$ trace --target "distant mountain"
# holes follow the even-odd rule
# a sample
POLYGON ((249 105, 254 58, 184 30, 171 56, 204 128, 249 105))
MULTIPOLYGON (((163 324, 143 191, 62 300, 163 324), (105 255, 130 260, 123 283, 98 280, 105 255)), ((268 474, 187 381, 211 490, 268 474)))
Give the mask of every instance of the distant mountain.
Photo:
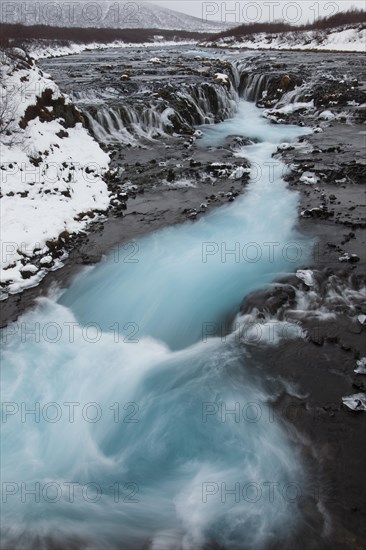
POLYGON ((231 25, 223 23, 210 22, 166 8, 139 0, 127 2, 111 0, 100 0, 93 2, 86 0, 80 0, 76 2, 65 0, 57 0, 50 3, 46 0, 34 2, 34 0, 14 0, 3 4, 0 15, 0 22, 5 23, 31 25, 45 25, 61 27, 96 28, 112 28, 177 30, 210 33, 220 32, 226 29, 231 25))

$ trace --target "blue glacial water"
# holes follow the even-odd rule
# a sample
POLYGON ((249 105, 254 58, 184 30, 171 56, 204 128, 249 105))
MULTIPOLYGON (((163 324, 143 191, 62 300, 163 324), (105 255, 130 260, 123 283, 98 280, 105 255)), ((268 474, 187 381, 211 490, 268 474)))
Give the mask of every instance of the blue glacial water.
POLYGON ((228 134, 246 135, 259 141, 237 153, 253 162, 253 176, 246 193, 235 201, 194 222, 160 230, 111 255, 94 268, 80 275, 58 299, 42 299, 37 309, 27 314, 3 333, 2 360, 2 480, 3 484, 2 535, 5 547, 20 548, 40 547, 45 540, 80 543, 80 549, 150 548, 157 550, 197 550, 214 541, 224 548, 261 549, 295 530, 301 516, 296 500, 283 490, 293 484, 303 487, 307 480, 296 449, 283 427, 267 415, 263 405, 270 397, 256 376, 246 365, 246 349, 231 338, 202 338, 204 323, 220 323, 232 319, 245 295, 304 263, 311 244, 295 231, 298 195, 287 190, 282 178, 283 166, 270 157, 280 143, 290 141, 307 131, 299 127, 269 125, 252 103, 241 102, 236 118, 214 126, 202 127, 204 145, 219 146, 228 134), (237 404, 261 403, 263 411, 258 422, 221 412, 233 410, 237 404), (239 245, 240 256, 227 253, 239 245), (25 407, 36 410, 35 414, 26 414, 25 407), (23 336, 33 328, 36 333, 23 336))

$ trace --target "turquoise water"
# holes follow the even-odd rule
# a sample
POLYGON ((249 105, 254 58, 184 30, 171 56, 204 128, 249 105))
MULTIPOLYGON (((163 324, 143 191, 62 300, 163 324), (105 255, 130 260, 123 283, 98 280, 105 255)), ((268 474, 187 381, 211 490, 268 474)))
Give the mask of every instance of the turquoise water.
POLYGON ((282 427, 263 413, 259 422, 221 413, 249 403, 265 404, 269 397, 246 363, 245 349, 232 338, 202 338, 208 323, 226 323, 236 314, 243 296, 304 263, 310 243, 296 233, 297 195, 287 190, 282 178, 284 166, 270 157, 279 143, 294 139, 306 131, 298 127, 270 125, 251 103, 241 102, 236 118, 215 126, 203 127, 203 144, 217 146, 230 134, 253 136, 259 141, 237 153, 253 162, 253 176, 246 193, 234 202, 196 221, 158 231, 113 254, 94 268, 82 274, 58 299, 42 299, 38 308, 6 331, 2 355, 3 401, 5 405, 2 444, 2 478, 6 485, 6 500, 2 507, 3 540, 20 548, 29 548, 29 540, 51 536, 60 540, 82 540, 85 548, 111 548, 198 549, 212 541, 229 548, 262 548, 294 529, 301 516, 294 499, 284 497, 283 489, 290 484, 305 484, 305 475, 295 449, 282 427), (23 404, 36 409, 38 402, 40 413, 25 415, 23 404), (39 500, 26 490, 39 487, 39 500), (266 483, 275 483, 272 498, 266 483), (70 483, 75 483, 72 503, 70 496, 70 483), (36 334, 24 336, 32 327, 36 334))

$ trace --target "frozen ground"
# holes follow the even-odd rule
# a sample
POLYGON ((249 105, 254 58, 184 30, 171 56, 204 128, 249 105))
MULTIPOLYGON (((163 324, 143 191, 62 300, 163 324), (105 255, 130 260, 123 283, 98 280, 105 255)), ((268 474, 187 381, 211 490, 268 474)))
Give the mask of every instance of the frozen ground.
POLYGON ((302 31, 268 34, 270 33, 260 33, 246 36, 241 39, 234 37, 222 38, 216 41, 202 43, 206 46, 212 46, 226 48, 260 50, 308 50, 331 51, 354 52, 365 52, 366 46, 366 29, 364 24, 338 27, 324 30, 318 30, 302 31))
POLYGON ((49 269, 56 269, 60 264, 60 258, 52 256, 53 245, 60 237, 67 240, 69 233, 82 231, 96 215, 95 211, 101 212, 106 210, 109 204, 109 194, 102 175, 108 168, 109 158, 82 125, 82 117, 65 96, 61 94, 56 84, 29 60, 22 51, 18 50, 13 58, 4 56, 1 68, 2 86, 1 109, 2 115, 1 138, 1 233, 2 237, 1 282, 11 294, 38 283, 49 269), (33 262, 35 252, 37 261, 33 262))
MULTIPOLYGON (((155 46, 163 47, 176 46, 178 41, 158 41, 155 43, 150 42, 132 43, 120 41, 115 41, 111 43, 91 43, 79 44, 70 42, 68 45, 62 45, 52 44, 48 42, 45 43, 40 40, 31 42, 29 49, 30 54, 35 60, 40 59, 54 57, 59 57, 67 55, 77 54, 87 50, 100 50, 122 48, 134 48, 143 49, 147 48, 151 49, 155 46)), ((193 40, 184 40, 179 42, 179 45, 193 45, 197 42, 193 40)))

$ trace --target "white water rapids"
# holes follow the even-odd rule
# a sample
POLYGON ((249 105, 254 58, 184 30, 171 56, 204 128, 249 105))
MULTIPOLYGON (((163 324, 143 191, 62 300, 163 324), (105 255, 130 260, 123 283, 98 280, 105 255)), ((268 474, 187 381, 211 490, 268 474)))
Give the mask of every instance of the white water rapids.
POLYGON ((82 274, 58 299, 42 299, 35 311, 28 313, 3 333, 2 370, 3 433, 1 446, 3 495, 2 518, 4 548, 47 548, 47 541, 61 542, 61 548, 117 549, 198 550, 213 542, 224 548, 261 549, 293 532, 301 517, 296 490, 306 486, 306 476, 296 450, 283 427, 269 416, 264 404, 270 398, 246 364, 245 348, 232 338, 205 337, 207 327, 233 319, 244 296, 304 263, 309 243, 295 232, 298 195, 287 189, 282 177, 284 166, 271 157, 279 143, 292 140, 307 131, 295 126, 271 125, 254 105, 242 100, 235 118, 214 126, 202 127, 204 145, 219 146, 227 135, 244 135, 259 141, 237 153, 252 162, 252 178, 247 191, 234 202, 196 221, 161 230, 141 239, 82 274), (241 404, 238 417, 236 403, 241 404))

